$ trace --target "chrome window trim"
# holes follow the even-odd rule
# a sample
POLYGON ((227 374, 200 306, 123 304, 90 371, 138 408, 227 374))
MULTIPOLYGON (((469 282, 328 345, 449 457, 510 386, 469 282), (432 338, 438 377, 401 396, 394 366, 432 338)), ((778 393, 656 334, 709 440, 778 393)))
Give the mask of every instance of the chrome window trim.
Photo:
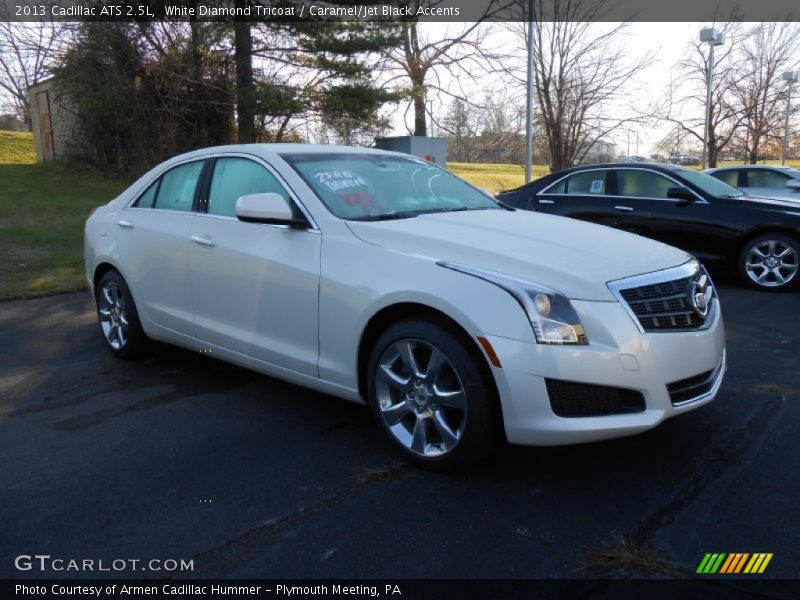
MULTIPOLYGON (((274 176, 286 191, 290 198, 298 207, 310 224, 309 230, 319 230, 319 228, 306 207, 299 199, 297 194, 275 168, 263 158, 259 156, 242 152, 217 152, 212 154, 207 155, 206 158, 242 158, 251 160, 264 167, 274 176)), ((198 213, 198 215, 206 215, 209 213, 198 213)), ((227 217, 234 219, 238 221, 235 217, 227 217)), ((213 216, 225 216, 223 215, 210 215, 213 216)), ((289 227, 283 225, 279 227, 289 227)), ((211 175, 213 179, 213 171, 211 175)))
POLYGON ((618 280, 610 281, 606 285, 631 318, 641 334, 657 333, 660 335, 703 331, 709 329, 715 320, 719 303, 715 287, 707 272, 709 296, 708 302, 709 309, 702 327, 691 328, 669 329, 662 331, 646 331, 628 302, 622 295, 623 290, 672 281, 694 276, 705 268, 695 259, 691 259, 682 265, 618 280), (718 302, 713 302, 714 298, 718 302))
POLYGON ((539 196, 545 194, 555 195, 564 197, 577 196, 589 196, 601 198, 628 199, 653 200, 672 202, 676 199, 651 197, 643 196, 628 196, 605 194, 594 194, 588 193, 576 194, 553 192, 547 191, 565 179, 576 174, 598 171, 606 171, 637 170, 644 171, 665 177, 674 183, 682 187, 688 188, 697 199, 697 204, 708 204, 710 203, 706 200, 695 191, 684 183, 679 181, 663 172, 652 169, 640 167, 604 167, 600 168, 592 168, 579 170, 568 173, 552 183, 535 195, 539 196))
MULTIPOLYGON (((141 207, 133 206, 150 188, 154 184, 165 174, 170 171, 181 166, 194 162, 204 162, 208 157, 194 157, 172 164, 161 171, 144 185, 140 192, 135 195, 132 200, 128 201, 122 210, 126 210, 130 209, 137 210, 144 210, 185 214, 196 214, 193 208, 187 211, 180 211, 169 209, 161 209, 153 207, 141 207)), ((202 176, 202 168, 201 173, 202 176)))
MULTIPOLYGON (((214 158, 236 157, 251 160, 264 167, 273 175, 284 188, 292 201, 296 204, 309 222, 310 226, 306 231, 319 231, 319 227, 304 204, 300 201, 297 194, 275 168, 259 156, 242 152, 217 152, 200 156, 196 156, 171 165, 161 170, 143 186, 142 190, 130 201, 124 206, 122 210, 142 210, 174 213, 179 214, 202 215, 217 217, 224 217, 223 215, 210 215, 206 213, 193 210, 185 211, 176 211, 165 209, 135 207, 133 205, 150 187, 155 182, 168 171, 188 163, 208 160, 214 158)), ((289 227, 284 225, 264 224, 279 227, 289 227)), ((225 217, 233 220, 239 220, 234 217, 225 217)))
MULTIPOLYGON (((201 218, 230 221, 244 223, 244 221, 240 221, 237 217, 233 217, 225 215, 220 215, 196 212, 192 214, 199 218, 201 218)), ((250 225, 262 226, 283 229, 291 229, 291 225, 272 223, 247 223, 250 225)), ((306 228, 302 229, 295 229, 299 232, 302 231, 310 233, 321 234, 320 230, 317 228, 306 228)))

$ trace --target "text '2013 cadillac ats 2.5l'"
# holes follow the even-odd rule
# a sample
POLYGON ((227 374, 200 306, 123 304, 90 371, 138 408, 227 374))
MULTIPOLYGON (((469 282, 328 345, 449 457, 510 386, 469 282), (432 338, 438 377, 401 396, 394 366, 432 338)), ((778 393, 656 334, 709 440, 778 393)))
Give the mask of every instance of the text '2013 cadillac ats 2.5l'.
POLYGON ((124 358, 141 352, 148 338, 182 346, 335 396, 369 405, 386 436, 408 460, 434 469, 452 468, 479 460, 503 437, 515 444, 548 445, 579 443, 638 433, 714 399, 726 370, 722 313, 712 282, 701 265, 683 251, 629 233, 560 217, 509 210, 445 170, 409 155, 363 149, 293 144, 228 146, 201 150, 174 158, 152 169, 112 202, 95 210, 85 225, 85 264, 106 345, 124 358))

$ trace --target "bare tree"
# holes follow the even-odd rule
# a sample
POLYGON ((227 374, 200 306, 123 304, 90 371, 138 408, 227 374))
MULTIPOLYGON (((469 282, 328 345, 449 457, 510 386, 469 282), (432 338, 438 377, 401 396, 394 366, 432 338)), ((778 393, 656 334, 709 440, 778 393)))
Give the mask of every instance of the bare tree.
MULTIPOLYGON (((413 111, 413 127, 408 132, 419 137, 428 135, 429 100, 432 95, 444 96, 451 100, 457 98, 468 105, 472 104, 463 84, 475 81, 490 70, 501 58, 498 53, 490 51, 486 43, 489 29, 483 22, 507 8, 510 0, 492 0, 480 20, 466 24, 449 24, 444 31, 430 34, 416 21, 402 21, 402 43, 383 58, 379 67, 384 75, 385 86, 403 89, 408 100, 405 112, 413 111)), ((410 4, 414 10, 422 0, 414 0, 410 4)))
POLYGON ((0 90, 10 98, 13 108, 30 130, 31 123, 29 88, 48 77, 52 66, 57 58, 63 53, 68 36, 69 27, 62 23, 20 23, 0 20, 0 90))
MULTIPOLYGON (((632 96, 632 77, 654 59, 652 53, 631 59, 622 44, 625 23, 603 23, 614 7, 613 0, 535 0, 536 15, 534 61, 534 91, 549 152, 551 169, 556 171, 581 162, 595 143, 624 125, 638 120, 633 107, 625 107, 626 99, 632 96)), ((527 45, 527 28, 524 23, 526 17, 519 22, 509 25, 519 44, 519 55, 524 56, 524 49, 527 45)), ((525 68, 512 64, 506 71, 511 80, 517 83, 518 88, 524 85, 525 68)))
POLYGON ((796 23, 784 22, 780 23, 763 23, 756 25, 739 48, 738 64, 741 74, 732 85, 732 92, 740 108, 742 116, 739 141, 749 163, 755 164, 762 150, 768 145, 777 143, 782 134, 782 127, 785 110, 786 87, 781 78, 783 72, 794 66, 795 57, 800 49, 800 26, 796 23))
POLYGON ((475 162, 477 158, 476 146, 475 141, 478 134, 477 113, 471 110, 463 100, 456 98, 451 104, 448 111, 440 121, 439 126, 449 139, 448 148, 449 159, 454 162, 475 162))
MULTIPOLYGON (((657 120, 669 122, 675 125, 671 135, 672 140, 682 146, 688 139, 702 144, 704 138, 707 85, 710 69, 708 46, 701 41, 692 41, 687 57, 677 64, 679 74, 671 83, 664 97, 651 111, 651 115, 657 120)), ((712 86, 712 96, 709 129, 706 141, 709 167, 716 167, 719 157, 732 143, 743 118, 741 108, 732 92, 741 73, 739 61, 738 50, 748 35, 736 22, 715 25, 724 35, 726 43, 716 49, 712 86)), ((670 141, 666 139, 666 145, 670 146, 670 141)))

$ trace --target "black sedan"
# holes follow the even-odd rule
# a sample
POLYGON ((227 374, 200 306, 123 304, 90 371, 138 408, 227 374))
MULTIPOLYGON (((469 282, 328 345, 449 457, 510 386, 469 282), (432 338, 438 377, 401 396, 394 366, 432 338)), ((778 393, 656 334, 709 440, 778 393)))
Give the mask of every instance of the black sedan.
POLYGON ((800 206, 795 202, 749 196, 715 178, 688 168, 667 164, 615 163, 575 167, 546 176, 521 187, 498 194, 497 200, 506 206, 586 220, 639 234, 686 250, 705 262, 724 263, 736 269, 747 284, 757 289, 770 290, 796 289, 800 283, 800 206))

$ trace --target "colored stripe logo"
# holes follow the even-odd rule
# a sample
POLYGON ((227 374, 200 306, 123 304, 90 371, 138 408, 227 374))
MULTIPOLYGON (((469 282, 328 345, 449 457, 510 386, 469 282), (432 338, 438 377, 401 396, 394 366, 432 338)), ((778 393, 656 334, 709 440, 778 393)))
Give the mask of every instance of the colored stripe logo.
POLYGON ((773 556, 773 553, 706 553, 704 557, 697 568, 696 573, 701 574, 760 574, 764 573, 773 556))

